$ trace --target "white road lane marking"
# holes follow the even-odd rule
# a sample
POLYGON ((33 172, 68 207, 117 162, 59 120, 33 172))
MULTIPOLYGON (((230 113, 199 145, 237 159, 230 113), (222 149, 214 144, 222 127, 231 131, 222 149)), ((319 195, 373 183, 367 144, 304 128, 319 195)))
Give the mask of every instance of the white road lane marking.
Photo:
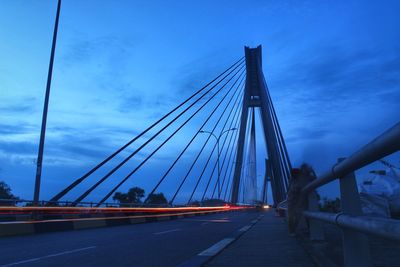
POLYGON ((179 229, 171 229, 173 230, 169 230, 160 232, 153 233, 154 235, 158 235, 172 232, 179 231, 181 230, 179 229))
POLYGON ((238 230, 238 231, 243 232, 245 232, 251 228, 251 225, 246 225, 248 226, 245 226, 238 230))
POLYGON ((215 219, 213 220, 188 220, 186 221, 199 222, 211 222, 222 223, 231 222, 230 220, 226 219, 215 219))
POLYGON ((11 263, 3 265, 0 266, 1 267, 6 267, 29 263, 33 262, 38 261, 49 258, 70 254, 82 251, 96 248, 96 246, 90 246, 92 247, 88 247, 71 250, 58 253, 35 258, 30 259, 16 262, 11 263))
POLYGON ((215 255, 223 249, 228 245, 236 239, 233 238, 225 238, 215 244, 209 248, 198 254, 198 256, 211 256, 215 255))

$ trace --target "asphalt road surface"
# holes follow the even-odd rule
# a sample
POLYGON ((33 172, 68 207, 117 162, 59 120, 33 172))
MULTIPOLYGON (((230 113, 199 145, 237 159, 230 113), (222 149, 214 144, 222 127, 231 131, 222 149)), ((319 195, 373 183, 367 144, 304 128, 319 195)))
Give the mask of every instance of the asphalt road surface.
POLYGON ((169 221, 103 228, 41 234, 35 235, 0 238, 0 266, 127 266, 176 266, 188 260, 218 242, 231 233, 241 228, 259 216, 259 212, 251 211, 240 211, 193 217, 169 221))

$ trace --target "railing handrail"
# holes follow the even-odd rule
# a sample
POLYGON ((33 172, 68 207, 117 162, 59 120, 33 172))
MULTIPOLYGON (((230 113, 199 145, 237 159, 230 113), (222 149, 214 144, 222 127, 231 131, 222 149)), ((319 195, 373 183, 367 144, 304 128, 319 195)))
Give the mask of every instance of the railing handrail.
POLYGON ((285 210, 285 212, 288 208, 288 202, 286 198, 285 200, 284 200, 279 203, 278 204, 276 208, 276 209, 280 210, 278 209, 285 210))
POLYGON ((365 166, 373 162, 400 150, 400 122, 399 122, 382 134, 338 164, 333 165, 330 171, 325 172, 320 178, 310 183, 302 189, 302 194, 307 194, 315 189, 332 181, 349 173, 365 166))
POLYGON ((382 134, 345 159, 340 158, 337 164, 333 165, 330 171, 326 172, 318 179, 311 182, 303 188, 301 192, 304 199, 308 199, 308 210, 303 211, 303 215, 310 220, 310 238, 314 240, 324 240, 323 228, 321 222, 334 224, 344 229, 342 238, 343 244, 343 250, 344 266, 348 267, 353 266, 361 266, 372 267, 372 261, 366 234, 370 234, 388 239, 400 240, 400 221, 391 219, 364 216, 357 187, 357 183, 354 172, 359 169, 371 163, 400 150, 400 122, 399 122, 382 134), (339 178, 342 212, 337 214, 324 212, 319 211, 316 194, 311 194, 315 189, 337 179, 339 178))
POLYGON ((384 238, 389 239, 400 241, 400 224, 399 220, 393 219, 372 217, 368 216, 354 216, 343 213, 314 212, 309 211, 303 211, 303 215, 308 218, 319 220, 330 224, 334 224, 340 227, 349 228, 361 232, 384 238))

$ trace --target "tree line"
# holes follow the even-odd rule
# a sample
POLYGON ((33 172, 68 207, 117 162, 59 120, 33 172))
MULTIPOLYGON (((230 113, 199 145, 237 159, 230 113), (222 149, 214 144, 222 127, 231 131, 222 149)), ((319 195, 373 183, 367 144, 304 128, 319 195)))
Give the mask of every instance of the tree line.
POLYGON ((10 203, 10 200, 18 200, 19 198, 13 194, 12 195, 12 191, 9 185, 2 181, 0 181, 0 206, 4 206, 13 205, 15 204, 11 201, 10 203))
MULTIPOLYGON (((113 200, 118 202, 121 207, 125 207, 127 206, 134 205, 143 204, 142 200, 145 195, 145 190, 139 187, 134 187, 129 189, 127 193, 116 192, 112 198, 113 200)), ((10 186, 4 182, 0 180, 0 206, 14 205, 13 201, 20 199, 13 194, 10 186)), ((149 195, 146 204, 155 205, 165 205, 169 203, 163 193, 154 193, 149 195)))
MULTIPOLYGON (((143 204, 142 199, 145 195, 145 190, 139 187, 134 187, 129 189, 127 193, 116 192, 113 197, 113 200, 118 202, 120 206, 128 206, 132 205, 143 204)), ((156 205, 164 205, 168 203, 167 199, 166 198, 163 193, 153 193, 148 196, 148 198, 145 204, 156 205)))

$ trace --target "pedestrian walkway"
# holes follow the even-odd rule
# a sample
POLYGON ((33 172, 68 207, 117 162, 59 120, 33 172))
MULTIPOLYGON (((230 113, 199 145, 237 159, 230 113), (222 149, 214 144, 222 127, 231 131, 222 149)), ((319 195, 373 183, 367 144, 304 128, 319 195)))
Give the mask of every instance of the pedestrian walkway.
POLYGON ((265 216, 249 230, 245 233, 237 240, 230 245, 214 258, 205 266, 261 266, 276 267, 280 266, 291 267, 313 267, 315 266, 311 258, 300 245, 295 238, 289 236, 286 224, 281 217, 275 217, 274 212, 264 212, 265 216))

